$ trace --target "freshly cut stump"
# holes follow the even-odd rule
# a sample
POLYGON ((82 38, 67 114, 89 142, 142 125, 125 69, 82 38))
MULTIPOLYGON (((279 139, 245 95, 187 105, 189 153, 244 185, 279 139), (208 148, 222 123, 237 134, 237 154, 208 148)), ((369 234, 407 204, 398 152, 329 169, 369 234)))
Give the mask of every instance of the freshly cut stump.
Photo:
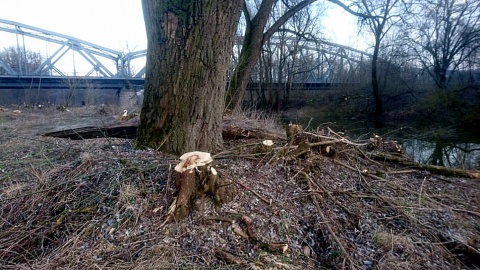
POLYGON ((191 211, 195 208, 199 211, 203 211, 205 202, 205 197, 209 196, 213 199, 215 207, 219 209, 222 204, 231 201, 236 194, 236 190, 231 183, 226 183, 219 175, 213 164, 213 159, 210 153, 195 151, 186 153, 180 157, 181 162, 175 167, 176 175, 175 183, 177 196, 170 209, 169 214, 177 221, 187 217, 191 211))
POLYGON ((301 125, 295 124, 289 124, 286 128, 287 140, 290 141, 294 140, 295 138, 295 137, 299 136, 302 132, 303 131, 303 127, 301 125))

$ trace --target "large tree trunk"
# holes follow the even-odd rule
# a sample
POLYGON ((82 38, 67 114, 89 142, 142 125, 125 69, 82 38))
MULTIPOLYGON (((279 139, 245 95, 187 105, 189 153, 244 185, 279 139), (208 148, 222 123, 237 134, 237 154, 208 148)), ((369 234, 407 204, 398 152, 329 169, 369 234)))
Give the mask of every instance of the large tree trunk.
POLYGON ((197 150, 215 152, 222 148, 222 118, 224 106, 226 75, 233 46, 234 37, 241 10, 241 0, 228 1, 214 0, 166 1, 142 0, 148 43, 145 89, 145 95, 141 113, 136 145, 138 147, 148 147, 176 154, 197 150))

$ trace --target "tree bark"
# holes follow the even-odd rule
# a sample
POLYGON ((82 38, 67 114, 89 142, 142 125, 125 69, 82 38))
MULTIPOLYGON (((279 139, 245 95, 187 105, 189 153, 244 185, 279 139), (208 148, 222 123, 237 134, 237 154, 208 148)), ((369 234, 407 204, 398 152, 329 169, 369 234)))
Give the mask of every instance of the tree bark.
POLYGON ((376 36, 374 50, 372 58, 372 68, 371 72, 372 80, 372 92, 374 100, 375 107, 374 114, 374 122, 375 128, 382 128, 383 124, 382 116, 383 114, 383 107, 378 80, 377 69, 378 56, 381 39, 379 33, 375 33, 376 36))
POLYGON ((136 145, 137 148, 149 147, 176 154, 197 150, 212 152, 218 151, 223 147, 222 132, 222 118, 224 106, 226 75, 233 46, 234 37, 241 10, 241 0, 228 1, 214 0, 164 1, 142 0, 148 43, 145 88, 145 95, 141 113, 136 145))

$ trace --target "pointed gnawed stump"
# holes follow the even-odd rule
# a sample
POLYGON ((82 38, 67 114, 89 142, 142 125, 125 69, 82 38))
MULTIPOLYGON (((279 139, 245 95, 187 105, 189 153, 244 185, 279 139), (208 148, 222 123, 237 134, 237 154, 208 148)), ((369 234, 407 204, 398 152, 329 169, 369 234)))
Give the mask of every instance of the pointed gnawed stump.
POLYGON ((213 164, 213 159, 209 153, 196 151, 187 153, 180 157, 181 162, 175 167, 176 175, 175 183, 177 196, 170 207, 167 220, 173 219, 177 221, 184 218, 195 208, 199 211, 203 211, 205 200, 207 196, 212 198, 217 209, 223 204, 232 200, 236 193, 234 185, 225 182, 219 175, 213 164))

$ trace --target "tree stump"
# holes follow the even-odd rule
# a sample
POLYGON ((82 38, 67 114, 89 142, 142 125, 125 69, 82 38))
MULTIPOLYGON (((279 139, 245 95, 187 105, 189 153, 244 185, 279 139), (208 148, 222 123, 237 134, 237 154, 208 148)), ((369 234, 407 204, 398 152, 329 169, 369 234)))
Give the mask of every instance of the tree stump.
POLYGON ((180 220, 188 216, 191 211, 195 208, 199 211, 203 211, 206 196, 211 197, 217 210, 224 203, 231 201, 236 194, 236 190, 231 183, 226 183, 219 175, 213 164, 213 159, 209 153, 196 151, 186 153, 180 157, 181 162, 175 167, 176 175, 175 184, 177 196, 170 207, 169 214, 176 220, 180 220))
POLYGON ((259 151, 257 152, 263 153, 267 153, 272 151, 273 149, 274 144, 272 140, 265 140, 260 144, 259 151))
POLYGON ((301 134, 303 130, 303 128, 301 125, 293 124, 289 124, 286 128, 287 139, 288 141, 292 141, 295 137, 301 134))

